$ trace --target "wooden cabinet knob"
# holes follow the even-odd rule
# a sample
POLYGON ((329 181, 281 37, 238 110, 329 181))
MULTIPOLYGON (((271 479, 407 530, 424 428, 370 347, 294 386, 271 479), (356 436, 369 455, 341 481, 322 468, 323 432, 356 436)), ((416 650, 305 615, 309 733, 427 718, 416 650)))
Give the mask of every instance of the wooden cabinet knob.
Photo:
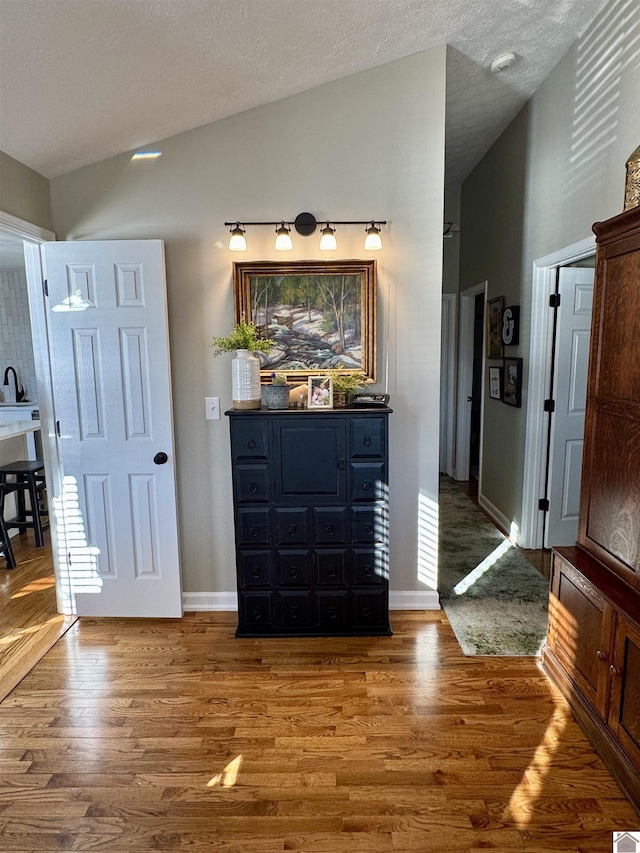
POLYGON ((598 659, 603 662, 608 660, 608 654, 602 650, 598 650, 596 654, 597 654, 598 659))
POLYGON ((612 664, 609 669, 612 676, 615 677, 620 677, 622 673, 620 669, 614 665, 612 664))

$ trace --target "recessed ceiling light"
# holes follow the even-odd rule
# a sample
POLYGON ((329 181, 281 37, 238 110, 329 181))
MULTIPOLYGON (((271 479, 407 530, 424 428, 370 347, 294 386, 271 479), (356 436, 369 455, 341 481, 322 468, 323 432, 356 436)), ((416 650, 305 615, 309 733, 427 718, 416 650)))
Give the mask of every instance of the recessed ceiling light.
POLYGON ((512 66, 516 60, 516 54, 513 52, 507 52, 500 55, 493 60, 490 66, 490 71, 493 73, 498 73, 512 66))

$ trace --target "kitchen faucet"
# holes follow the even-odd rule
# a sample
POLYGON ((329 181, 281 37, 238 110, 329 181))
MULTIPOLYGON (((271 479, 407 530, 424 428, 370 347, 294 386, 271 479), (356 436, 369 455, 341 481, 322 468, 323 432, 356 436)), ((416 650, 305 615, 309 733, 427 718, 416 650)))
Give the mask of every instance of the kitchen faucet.
POLYGON ((21 384, 19 388, 16 370, 13 366, 9 366, 5 369, 3 386, 10 386, 9 377, 9 372, 13 372, 13 379, 15 391, 15 402, 21 402, 25 401, 26 392, 21 384))

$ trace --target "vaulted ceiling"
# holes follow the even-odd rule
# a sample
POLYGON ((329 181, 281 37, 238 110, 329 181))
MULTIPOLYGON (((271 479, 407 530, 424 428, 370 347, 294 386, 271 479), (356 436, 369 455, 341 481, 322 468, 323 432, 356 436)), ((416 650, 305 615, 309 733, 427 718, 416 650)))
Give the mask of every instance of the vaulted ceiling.
POLYGON ((50 178, 163 138, 438 45, 449 44, 447 68, 446 180, 463 180, 581 32, 604 5, 604 0, 0 0, 0 150, 50 178), (497 54, 514 51, 517 62, 508 70, 492 75, 488 67, 497 54))

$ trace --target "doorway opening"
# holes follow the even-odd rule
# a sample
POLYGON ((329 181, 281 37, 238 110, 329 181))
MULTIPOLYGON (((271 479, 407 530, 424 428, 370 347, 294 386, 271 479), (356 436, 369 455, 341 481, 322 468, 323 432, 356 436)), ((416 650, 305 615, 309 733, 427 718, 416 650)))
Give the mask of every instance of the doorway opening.
POLYGON ((487 286, 486 281, 460 293, 460 314, 457 413, 455 480, 469 481, 472 469, 480 492, 482 471, 482 442, 483 422, 482 415, 484 391, 485 310, 487 286))

